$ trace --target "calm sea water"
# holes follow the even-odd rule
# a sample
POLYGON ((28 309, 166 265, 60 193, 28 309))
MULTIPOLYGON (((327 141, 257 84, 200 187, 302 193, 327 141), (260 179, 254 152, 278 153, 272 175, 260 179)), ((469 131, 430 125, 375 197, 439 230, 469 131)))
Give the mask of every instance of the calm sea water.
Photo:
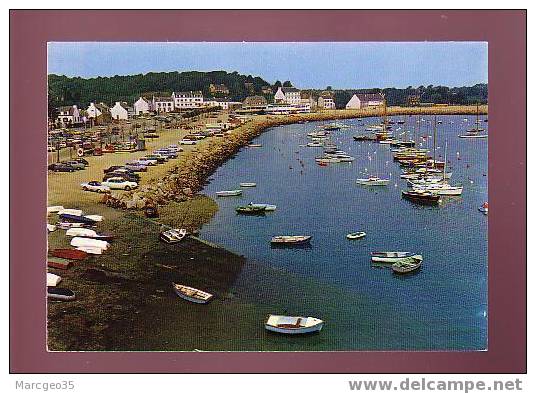
MULTIPOLYGON (((400 194, 407 184, 399 177, 401 170, 394 161, 388 145, 354 141, 351 136, 364 132, 364 124, 378 124, 379 118, 342 121, 352 128, 332 132, 332 141, 357 159, 352 163, 331 164, 327 167, 318 166, 314 159, 323 149, 304 147, 308 140, 306 134, 330 122, 314 122, 277 127, 268 130, 255 140, 263 148, 246 148, 217 170, 203 192, 217 200, 219 211, 211 222, 202 228, 201 237, 247 257, 248 261, 236 281, 232 291, 235 298, 262 311, 241 311, 246 326, 258 324, 260 332, 248 335, 237 328, 233 349, 292 350, 422 349, 429 350, 481 350, 487 348, 487 218, 477 208, 487 200, 487 140, 460 139, 456 136, 474 124, 475 116, 439 116, 436 156, 443 160, 446 141, 449 170, 453 172, 451 183, 461 183, 464 187, 463 196, 446 199, 440 207, 422 207, 402 199, 400 194), (275 336, 262 332, 263 312, 317 316, 327 322, 321 334, 305 338, 275 336), (413 251, 424 255, 423 267, 418 273, 397 277, 387 268, 370 264, 370 252, 387 250, 413 251), (312 235, 311 247, 300 249, 275 249, 270 247, 270 237, 283 234, 312 235), (234 207, 249 202, 277 204, 277 210, 260 217, 236 215, 234 207), (370 173, 391 178, 388 187, 362 187, 354 181, 370 173), (257 188, 244 188, 242 197, 216 198, 215 191, 237 189, 240 182, 257 182, 257 188), (366 239, 348 241, 345 235, 355 231, 367 231, 366 239), (249 343, 240 342, 247 336, 249 343)), ((421 124, 419 143, 432 150, 432 117, 421 124)), ((416 117, 408 117, 405 125, 393 125, 395 135, 406 130, 412 135, 416 117)))

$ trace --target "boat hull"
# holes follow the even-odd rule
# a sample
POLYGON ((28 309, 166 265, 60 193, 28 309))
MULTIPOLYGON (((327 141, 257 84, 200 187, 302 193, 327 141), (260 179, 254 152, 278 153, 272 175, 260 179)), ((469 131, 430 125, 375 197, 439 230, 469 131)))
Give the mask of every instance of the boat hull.
POLYGON ((316 325, 308 327, 298 328, 283 328, 265 324, 265 329, 272 332, 276 333, 285 334, 295 335, 300 334, 309 334, 317 332, 320 332, 323 326, 323 322, 316 325))

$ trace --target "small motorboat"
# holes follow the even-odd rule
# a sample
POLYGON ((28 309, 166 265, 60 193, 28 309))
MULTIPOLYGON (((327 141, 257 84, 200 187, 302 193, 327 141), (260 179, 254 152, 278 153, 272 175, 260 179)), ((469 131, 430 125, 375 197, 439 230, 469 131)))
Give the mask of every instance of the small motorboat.
POLYGON ((478 208, 479 211, 486 215, 488 215, 488 209, 489 207, 488 202, 486 202, 478 208))
POLYGON ((71 301, 75 299, 75 293, 71 290, 64 288, 51 287, 47 287, 47 295, 48 299, 62 301, 71 301))
POLYGON ((50 250, 50 254, 55 257, 72 260, 84 260, 88 255, 87 253, 79 250, 73 249, 52 249, 54 250, 50 250))
POLYGON ((262 146, 262 144, 249 143, 251 144, 247 145, 248 147, 253 148, 261 148, 262 146))
POLYGON ((268 319, 265 324, 265 329, 273 332, 287 334, 303 334, 316 332, 320 332, 323 326, 324 321, 320 319, 312 317, 286 316, 276 315, 269 315, 268 319))
POLYGON ((353 138, 356 141, 372 141, 376 140, 376 137, 371 135, 354 135, 353 138))
POLYGON ((216 192, 216 196, 221 197, 238 196, 242 194, 242 190, 228 190, 224 191, 220 191, 216 192))
POLYGON ((403 260, 409 257, 420 259, 422 260, 422 256, 411 252, 389 251, 383 252, 371 252, 371 258, 372 262, 394 263, 398 261, 403 260))
POLYGON ((440 195, 434 192, 427 191, 421 190, 411 190, 409 191, 402 191, 402 197, 411 201, 417 203, 421 204, 434 205, 438 204, 441 200, 440 195))
POLYGON ((346 238, 350 240, 354 240, 362 238, 366 236, 366 233, 364 232, 355 232, 353 233, 347 234, 346 238))
POLYGON ((370 176, 369 178, 357 178, 356 183, 360 185, 373 186, 385 186, 389 184, 390 180, 388 179, 382 179, 378 177, 374 176, 370 176))
POLYGON ((59 214, 61 221, 80 223, 85 224, 92 225, 96 224, 99 221, 97 220, 87 216, 71 214, 61 213, 59 214))
POLYGON ((78 222, 67 222, 61 221, 56 224, 56 226, 57 228, 65 230, 72 228, 83 228, 92 227, 95 225, 93 224, 90 225, 78 222))
POLYGON ((58 215, 66 214, 70 215, 81 216, 83 215, 83 211, 79 209, 66 209, 62 208, 62 209, 56 211, 58 215))
POLYGON ((191 302, 201 304, 205 304, 209 302, 213 297, 213 295, 207 292, 194 288, 180 284, 172 283, 175 293, 180 297, 191 302))
MULTIPOLYGON (((70 242, 71 246, 78 248, 84 248, 88 250, 92 249, 96 249, 107 250, 110 244, 106 241, 84 237, 73 237, 70 242)), ((90 252, 93 253, 95 252, 90 252)))
POLYGON ((46 279, 47 281, 47 287, 54 287, 61 282, 62 278, 59 276, 55 274, 51 273, 47 273, 46 279))
POLYGON ((159 238, 163 241, 170 244, 177 243, 184 239, 184 238, 187 234, 187 233, 186 229, 182 228, 180 229, 171 229, 160 233, 159 238))
POLYGON ((253 215, 264 215, 265 213, 265 207, 261 206, 246 205, 244 206, 239 206, 235 209, 238 214, 253 215))
POLYGON ((271 244, 276 245, 290 246, 295 245, 300 245, 309 243, 312 237, 312 236, 299 235, 295 235, 291 236, 286 235, 284 236, 276 236, 271 239, 271 244))
POLYGON ((306 147, 323 147, 323 143, 319 142, 320 141, 316 141, 314 142, 310 142, 306 144, 306 147))
POLYGON ((463 193, 463 185, 456 185, 456 186, 441 182, 434 182, 432 181, 426 184, 420 184, 412 183, 412 187, 414 191, 427 191, 436 194, 440 195, 459 196, 463 193))
POLYGON ((411 272, 417 270, 421 267, 423 260, 421 256, 419 259, 417 255, 412 257, 405 258, 396 262, 391 266, 393 272, 399 274, 403 274, 411 272))
POLYGON ((111 240, 115 237, 113 234, 105 233, 100 234, 91 229, 85 228, 71 228, 66 231, 66 236, 77 237, 82 237, 108 241, 111 240))
POLYGON ((264 207, 264 210, 267 211, 275 211, 277 207, 276 205, 260 203, 255 203, 251 202, 247 205, 249 206, 258 207, 264 207))
POLYGON ((239 184, 241 188, 242 187, 256 187, 257 184, 253 182, 244 182, 239 184))

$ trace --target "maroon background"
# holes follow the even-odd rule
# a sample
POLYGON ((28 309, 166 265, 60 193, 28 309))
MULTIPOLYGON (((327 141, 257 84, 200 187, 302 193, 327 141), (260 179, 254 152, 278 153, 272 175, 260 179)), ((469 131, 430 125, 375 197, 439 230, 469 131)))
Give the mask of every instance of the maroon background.
POLYGON ((349 372, 421 372, 486 372, 517 373, 526 372, 526 11, 512 11, 10 11, 10 289, 10 372, 349 372), (304 353, 46 353, 46 319, 43 288, 42 261, 46 251, 46 236, 43 223, 46 201, 46 49, 47 41, 167 41, 487 41, 489 45, 489 119, 492 131, 489 140, 489 198, 492 208, 489 218, 489 350, 485 352, 338 352, 304 353))

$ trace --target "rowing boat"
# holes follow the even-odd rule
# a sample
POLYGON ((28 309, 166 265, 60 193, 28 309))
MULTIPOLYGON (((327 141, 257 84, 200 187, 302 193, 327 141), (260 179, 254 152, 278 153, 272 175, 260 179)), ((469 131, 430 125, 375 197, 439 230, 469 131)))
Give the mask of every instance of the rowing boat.
POLYGON ((265 324, 265 329, 273 332, 287 334, 302 334, 318 332, 322 329, 324 321, 320 319, 312 317, 287 316, 275 315, 269 315, 268 319, 265 324))
POLYGON ((205 304, 209 302, 213 297, 213 295, 207 292, 191 287, 179 284, 172 283, 175 293, 180 297, 188 301, 195 303, 201 304, 205 304))

